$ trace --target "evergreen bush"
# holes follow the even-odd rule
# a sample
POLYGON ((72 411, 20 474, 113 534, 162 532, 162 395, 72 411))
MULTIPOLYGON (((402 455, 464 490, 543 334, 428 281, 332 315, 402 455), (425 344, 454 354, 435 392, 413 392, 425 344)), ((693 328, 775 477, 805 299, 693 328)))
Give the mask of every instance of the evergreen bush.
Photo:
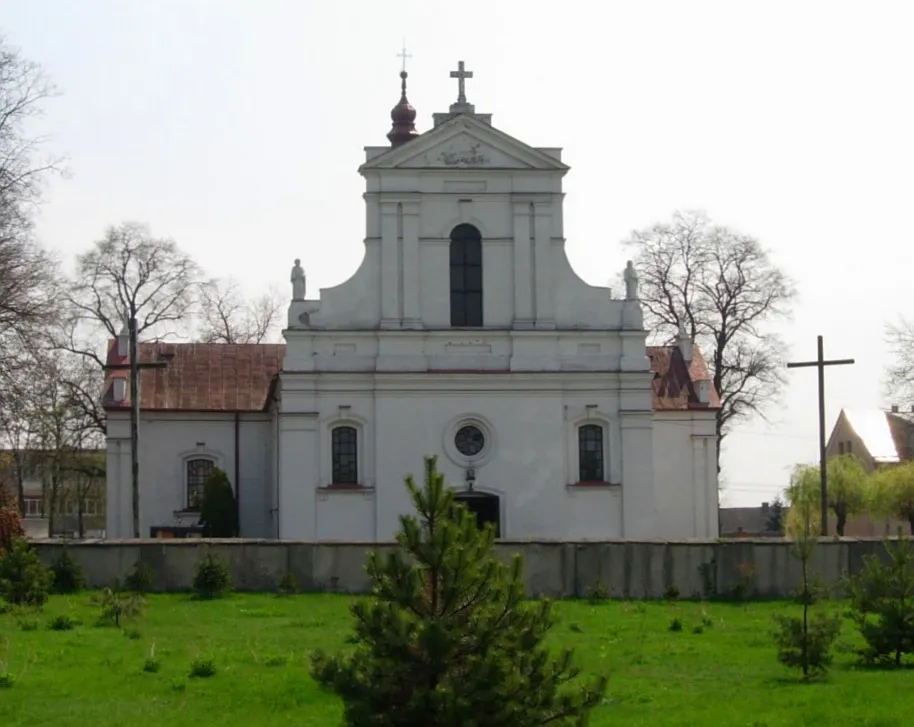
POLYGON ((239 530, 239 523, 237 503, 231 484, 225 472, 218 468, 214 468, 205 483, 200 509, 200 524, 203 528, 203 537, 220 538, 228 538, 237 537, 239 530))
POLYGON ((193 582, 193 589, 199 599, 209 600, 227 595, 231 590, 231 581, 227 565, 224 559, 216 553, 207 553, 198 563, 196 572, 193 582))
POLYGON ((900 667, 904 655, 914 653, 914 550, 911 539, 900 535, 895 544, 886 539, 884 546, 887 557, 885 561, 874 555, 864 557, 862 570, 854 577, 847 580, 846 588, 850 603, 851 616, 867 645, 860 655, 868 662, 888 662, 900 667))
POLYGON ((0 594, 9 604, 41 607, 47 601, 53 578, 49 569, 42 564, 35 550, 24 537, 13 540, 11 546, 0 555, 0 594))
POLYGON ((425 459, 425 486, 420 488, 407 476, 406 485, 418 516, 400 516, 399 548, 385 555, 370 553, 366 567, 373 584, 372 599, 356 601, 350 608, 355 619, 354 650, 332 657, 321 651, 312 654, 312 675, 318 683, 340 695, 344 705, 344 724, 350 727, 380 727, 410 725, 449 727, 456 725, 530 727, 534 725, 584 725, 591 709, 602 701, 606 685, 605 677, 583 685, 568 649, 555 660, 543 642, 554 622, 549 600, 525 600, 520 556, 507 565, 493 554, 494 531, 490 523, 481 531, 464 505, 455 505, 453 492, 446 488, 433 456, 425 459))
POLYGON ((155 580, 155 572, 148 564, 141 560, 137 560, 129 573, 125 577, 124 582, 126 589, 137 594, 144 594, 151 591, 155 580))
POLYGON ((69 553, 65 547, 61 554, 52 564, 51 569, 53 576, 53 590, 58 593, 72 593, 83 589, 86 584, 85 574, 82 567, 69 553))

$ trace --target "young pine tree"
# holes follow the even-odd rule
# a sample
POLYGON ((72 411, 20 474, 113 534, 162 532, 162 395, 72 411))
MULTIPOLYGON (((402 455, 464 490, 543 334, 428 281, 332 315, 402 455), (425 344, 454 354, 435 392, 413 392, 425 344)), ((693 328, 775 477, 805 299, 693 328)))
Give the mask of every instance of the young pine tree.
POLYGON ((237 502, 231 485, 225 472, 215 467, 204 484, 204 490, 200 510, 200 522, 203 527, 203 536, 213 538, 228 538, 237 537, 239 529, 237 502))
POLYGON ((521 560, 517 555, 509 565, 496 559, 493 552, 494 529, 478 530, 474 516, 455 501, 436 465, 436 457, 425 458, 425 486, 418 488, 410 475, 405 481, 418 516, 400 516, 401 529, 396 538, 401 548, 383 557, 374 551, 365 565, 373 584, 373 597, 350 607, 355 619, 354 651, 337 657, 318 652, 312 656, 312 676, 322 685, 336 692, 344 702, 345 725, 352 727, 463 727, 531 727, 535 725, 586 725, 588 712, 601 701, 607 684, 605 678, 581 685, 569 649, 554 660, 542 643, 554 622, 549 601, 524 601, 521 560))

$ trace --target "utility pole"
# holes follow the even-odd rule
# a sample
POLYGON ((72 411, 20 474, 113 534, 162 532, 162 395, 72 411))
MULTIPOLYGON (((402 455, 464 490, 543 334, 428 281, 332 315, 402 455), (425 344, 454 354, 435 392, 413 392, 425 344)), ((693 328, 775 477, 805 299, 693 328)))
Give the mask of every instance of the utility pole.
POLYGON ((825 417, 825 402, 824 398, 825 384, 824 374, 826 366, 841 365, 850 365, 855 363, 854 359, 825 360, 823 336, 819 335, 817 339, 817 357, 816 361, 795 362, 787 363, 787 368, 793 368, 816 367, 818 374, 818 401, 819 435, 820 495, 821 519, 821 536, 827 536, 828 532, 827 518, 828 514, 827 481, 826 452, 825 417))
POLYGON ((131 473, 132 525, 134 538, 140 538, 139 517, 139 460, 138 456, 140 399, 139 394, 139 377, 141 369, 154 368, 162 368, 166 366, 166 362, 139 362, 137 321, 135 316, 131 316, 128 321, 129 351, 129 362, 125 364, 109 364, 104 370, 129 370, 130 426, 131 452, 131 473))

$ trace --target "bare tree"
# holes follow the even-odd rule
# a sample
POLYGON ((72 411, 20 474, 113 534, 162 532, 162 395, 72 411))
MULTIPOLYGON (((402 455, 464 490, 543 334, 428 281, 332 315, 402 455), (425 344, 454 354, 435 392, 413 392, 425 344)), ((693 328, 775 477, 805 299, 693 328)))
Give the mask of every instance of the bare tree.
POLYGON ((914 320, 901 318, 898 322, 887 327, 887 341, 889 349, 890 363, 887 368, 886 394, 892 404, 907 405, 914 405, 914 320))
POLYGON ((77 259, 76 277, 69 292, 69 334, 58 343, 61 348, 78 354, 104 368, 107 352, 98 345, 100 339, 114 338, 126 327, 129 332, 129 364, 130 370, 132 503, 134 537, 139 537, 138 408, 139 388, 138 340, 140 336, 163 338, 187 329, 195 307, 200 283, 198 266, 171 240, 152 237, 147 227, 137 223, 126 223, 108 229, 104 238, 77 259))
POLYGON ((74 354, 62 355, 57 352, 47 350, 36 354, 33 368, 27 417, 32 435, 32 445, 38 456, 35 461, 43 475, 45 511, 48 515, 50 532, 54 532, 55 519, 72 477, 72 469, 88 446, 99 443, 92 420, 87 418, 86 413, 70 395, 69 387, 63 382, 73 378, 71 368, 83 365, 81 358, 74 354))
POLYGON ((43 154, 45 139, 34 134, 30 124, 41 114, 42 104, 55 90, 37 65, 25 59, 0 36, 0 407, 8 406, 3 397, 10 394, 15 371, 27 359, 19 354, 47 323, 51 317, 53 296, 49 294, 54 281, 55 262, 35 241, 32 234, 34 216, 42 197, 43 184, 49 174, 56 170, 58 161, 43 154))
POLYGON ((793 283, 771 260, 768 253, 756 239, 728 228, 715 225, 701 212, 677 212, 670 221, 633 233, 624 244, 631 248, 641 281, 640 296, 645 312, 645 324, 661 340, 672 342, 681 328, 694 339, 708 359, 714 385, 720 396, 722 405, 717 417, 718 471, 721 444, 735 421, 755 415, 764 415, 764 407, 777 398, 785 381, 782 359, 784 351, 783 341, 767 327, 773 322, 789 315, 789 306, 796 294, 793 283))
POLYGON ((254 299, 246 299, 237 280, 231 279, 223 280, 215 279, 202 286, 200 296, 200 322, 199 339, 205 343, 224 343, 233 344, 264 343, 275 337, 280 327, 283 307, 285 302, 277 290, 273 289, 254 299))

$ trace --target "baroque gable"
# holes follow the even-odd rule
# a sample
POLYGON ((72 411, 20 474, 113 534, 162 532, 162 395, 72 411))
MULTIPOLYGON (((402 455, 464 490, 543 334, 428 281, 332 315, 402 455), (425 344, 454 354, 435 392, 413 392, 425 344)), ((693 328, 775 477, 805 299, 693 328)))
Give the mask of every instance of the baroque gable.
POLYGON ((462 115, 432 129, 410 143, 390 149, 362 164, 360 171, 404 169, 433 169, 532 170, 565 172, 569 167, 550 154, 530 146, 470 116, 462 115))

